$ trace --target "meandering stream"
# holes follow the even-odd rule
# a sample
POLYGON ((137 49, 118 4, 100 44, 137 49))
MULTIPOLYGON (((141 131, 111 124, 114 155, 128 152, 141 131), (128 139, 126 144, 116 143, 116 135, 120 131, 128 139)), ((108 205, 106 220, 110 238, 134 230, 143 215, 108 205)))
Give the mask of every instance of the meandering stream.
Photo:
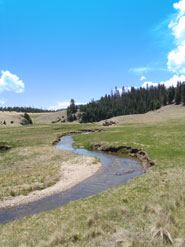
POLYGON ((142 167, 140 163, 135 160, 122 155, 113 154, 109 154, 102 152, 93 151, 89 151, 85 149, 78 149, 73 147, 72 145, 74 141, 72 136, 65 136, 61 138, 61 140, 56 146, 57 148, 74 152, 74 153, 97 157, 102 163, 102 168, 97 171, 94 175, 88 178, 72 188, 60 193, 55 194, 33 202, 26 204, 5 209, 0 209, 0 225, 26 216, 48 211, 69 203, 73 201, 85 198, 99 193, 107 190, 111 187, 118 186, 133 178, 142 174, 142 167))

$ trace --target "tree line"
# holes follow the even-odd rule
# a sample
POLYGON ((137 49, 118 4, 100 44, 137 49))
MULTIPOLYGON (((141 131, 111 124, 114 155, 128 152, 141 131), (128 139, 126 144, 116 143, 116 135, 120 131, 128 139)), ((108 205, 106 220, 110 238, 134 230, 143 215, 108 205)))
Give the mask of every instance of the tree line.
POLYGON ((49 110, 39 109, 40 108, 27 107, 0 107, 0 111, 6 111, 13 112, 11 111, 19 112, 34 113, 38 113, 49 112, 53 112, 49 110))
MULTIPOLYGON (((140 114, 145 113, 149 111, 158 109, 162 106, 173 103, 177 104, 181 104, 185 105, 185 82, 178 82, 176 87, 172 86, 167 88, 163 85, 159 85, 156 87, 152 86, 144 88, 140 87, 141 88, 135 88, 133 87, 127 92, 123 86, 121 93, 116 87, 113 94, 113 92, 107 96, 107 94, 98 101, 93 101, 85 105, 80 105, 81 118, 81 122, 84 123, 91 122, 95 122, 107 119, 113 117, 123 115, 136 114, 140 114)), ((77 108, 75 108, 74 99, 72 103, 68 109, 68 116, 73 116, 77 108)))

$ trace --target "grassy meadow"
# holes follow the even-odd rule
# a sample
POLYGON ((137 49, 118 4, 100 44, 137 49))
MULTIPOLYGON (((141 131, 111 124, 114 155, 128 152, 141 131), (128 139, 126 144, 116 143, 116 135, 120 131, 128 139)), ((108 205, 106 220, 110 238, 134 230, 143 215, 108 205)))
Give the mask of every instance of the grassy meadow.
MULTIPOLYGON (((156 162, 156 166, 152 167, 148 173, 129 181, 125 184, 95 196, 74 202, 54 210, 36 215, 31 216, 0 226, 0 247, 41 247, 80 246, 89 247, 93 246, 152 247, 174 246, 185 247, 185 140, 185 117, 177 120, 169 120, 161 122, 139 123, 127 123, 112 127, 107 127, 105 132, 91 133, 87 135, 76 135, 75 140, 75 145, 90 148, 92 144, 99 143, 105 145, 128 145, 139 148, 147 152, 150 158, 156 162)), ((34 187, 34 183, 48 186, 47 182, 56 183, 60 160, 70 158, 58 150, 56 152, 48 151, 55 148, 51 146, 52 141, 59 135, 65 132, 82 128, 92 128, 96 125, 74 125, 65 124, 61 125, 38 125, 27 127, 0 129, 0 144, 7 144, 13 147, 10 151, 0 154, 0 195, 1 199, 11 196, 11 191, 24 194, 24 184, 34 187), (22 184, 22 189, 15 189, 22 184)))
POLYGON ((31 191, 43 189, 56 183, 60 176, 59 170, 61 162, 73 157, 74 157, 74 153, 66 156, 66 152, 62 151, 51 145, 53 141, 57 139, 58 136, 65 132, 73 130, 77 130, 85 126, 77 124, 59 126, 51 125, 33 125, 21 127, 5 128, 0 128, 0 145, 8 145, 12 147, 8 152, 0 152, 0 201, 19 195, 27 195, 31 191))

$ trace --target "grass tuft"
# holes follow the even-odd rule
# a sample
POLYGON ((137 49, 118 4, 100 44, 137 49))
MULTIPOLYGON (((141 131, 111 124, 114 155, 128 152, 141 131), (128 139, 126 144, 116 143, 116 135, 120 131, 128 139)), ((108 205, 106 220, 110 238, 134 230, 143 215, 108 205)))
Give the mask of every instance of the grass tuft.
POLYGON ((174 219, 172 215, 171 214, 166 216, 167 215, 161 214, 158 220, 155 225, 152 229, 152 231, 151 231, 153 235, 152 237, 152 241, 155 239, 153 238, 159 237, 162 241, 162 242, 166 241, 172 244, 173 244, 173 240, 170 232, 172 227, 173 224, 174 226, 174 219))

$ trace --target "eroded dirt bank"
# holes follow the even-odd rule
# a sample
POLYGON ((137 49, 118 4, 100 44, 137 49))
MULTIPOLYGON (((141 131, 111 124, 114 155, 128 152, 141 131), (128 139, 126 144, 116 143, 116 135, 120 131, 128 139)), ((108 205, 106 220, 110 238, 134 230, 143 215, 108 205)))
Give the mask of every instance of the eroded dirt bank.
MULTIPOLYGON (((98 144, 93 144, 93 148, 91 148, 95 151, 109 152, 116 153, 123 153, 136 158, 140 161, 143 167, 143 172, 146 173, 150 167, 154 166, 155 164, 155 162, 151 160, 148 156, 147 152, 146 152, 141 149, 133 148, 130 146, 123 145, 115 147, 116 146, 107 145, 105 146, 101 144, 97 143, 98 144)), ((75 134, 79 134, 85 132, 98 132, 105 131, 105 129, 95 129, 93 130, 82 130, 73 132, 69 132, 65 133, 59 137, 58 138, 58 139, 53 142, 53 145, 56 145, 60 140, 62 136, 75 134)))
POLYGON ((136 157, 141 163, 143 167, 143 171, 146 173, 149 167, 151 167, 155 165, 155 162, 153 161, 149 158, 147 153, 140 149, 129 147, 131 146, 124 146, 126 145, 120 146, 116 146, 118 147, 112 146, 105 146, 98 143, 93 145, 93 150, 101 151, 106 152, 118 153, 116 152, 127 154, 132 157, 136 157))

